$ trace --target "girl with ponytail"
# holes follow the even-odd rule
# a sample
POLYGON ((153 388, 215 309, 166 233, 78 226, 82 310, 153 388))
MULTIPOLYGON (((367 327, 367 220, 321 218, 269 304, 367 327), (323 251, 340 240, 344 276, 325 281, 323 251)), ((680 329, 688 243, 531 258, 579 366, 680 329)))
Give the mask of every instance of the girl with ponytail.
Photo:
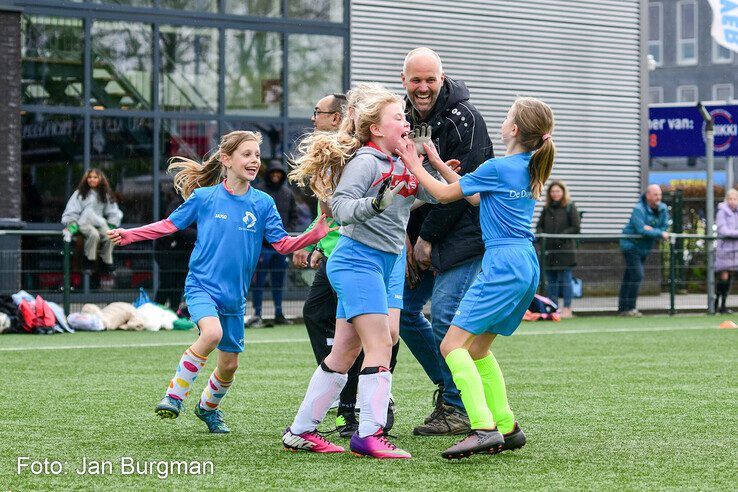
POLYGON ((432 146, 425 145, 430 162, 441 174, 448 184, 436 180, 425 170, 413 143, 396 151, 422 186, 443 204, 466 197, 472 203, 481 204, 480 217, 485 248, 481 272, 463 298, 441 346, 441 352, 450 370, 470 419, 472 431, 467 437, 441 454, 446 459, 462 458, 478 453, 497 453, 522 447, 527 441, 508 404, 503 375, 489 347, 498 335, 509 336, 516 330, 537 289, 540 272, 531 231, 533 209, 554 164, 555 148, 552 137, 554 122, 552 110, 543 102, 533 98, 518 98, 511 107, 501 127, 502 140, 506 148, 505 157, 490 159, 479 166, 475 171, 460 177, 452 170, 453 162, 443 163, 432 146))
POLYGON ((311 232, 292 238, 285 231, 273 199, 267 194, 250 186, 261 165, 259 145, 261 134, 248 131, 234 131, 222 137, 218 150, 202 163, 177 156, 170 161, 169 171, 174 173, 174 188, 187 200, 165 220, 134 229, 114 229, 107 234, 115 245, 126 245, 140 240, 157 239, 197 223, 197 239, 189 264, 189 271, 185 284, 185 296, 192 319, 199 326, 199 338, 182 356, 164 397, 155 408, 155 413, 162 418, 177 418, 196 378, 211 352, 218 348, 217 366, 207 382, 193 413, 206 424, 211 433, 229 433, 219 405, 232 383, 238 364, 238 356, 244 347, 244 311, 248 288, 260 254, 262 241, 266 240, 281 254, 288 254, 307 245, 316 243, 330 231, 323 215, 311 232))

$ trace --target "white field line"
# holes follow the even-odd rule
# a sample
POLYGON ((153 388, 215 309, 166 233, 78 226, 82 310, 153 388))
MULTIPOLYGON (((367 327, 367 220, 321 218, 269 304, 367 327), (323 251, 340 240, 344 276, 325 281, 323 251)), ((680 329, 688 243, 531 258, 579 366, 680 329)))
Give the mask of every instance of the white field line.
MULTIPOLYGON (((564 335, 614 333, 639 333, 673 331, 706 330, 718 329, 714 324, 702 326, 685 326, 681 327, 667 326, 646 327, 633 329, 623 328, 618 328, 599 330, 557 330, 534 332, 516 332, 514 336, 564 335)), ((132 344, 76 345, 44 346, 9 347, 0 347, 0 352, 13 352, 29 350, 53 350, 76 349, 106 349, 129 348, 150 348, 176 346, 186 346, 192 342, 167 342, 132 344)), ((273 339, 246 341, 245 345, 266 344, 307 343, 309 339, 298 338, 296 339, 273 339)))

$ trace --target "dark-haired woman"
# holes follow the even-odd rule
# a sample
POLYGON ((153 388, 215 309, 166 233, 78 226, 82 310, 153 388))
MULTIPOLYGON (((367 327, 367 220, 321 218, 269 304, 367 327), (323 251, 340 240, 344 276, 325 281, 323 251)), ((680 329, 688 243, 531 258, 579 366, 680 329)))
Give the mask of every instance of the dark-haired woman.
POLYGON ((98 252, 98 246, 100 246, 100 256, 107 271, 112 271, 113 258, 112 257, 113 244, 106 235, 110 225, 117 227, 120 225, 123 215, 116 203, 107 178, 101 170, 92 168, 86 172, 76 190, 70 198, 62 215, 62 224, 73 232, 79 232, 84 238, 84 253, 88 268, 95 262, 98 252))
MULTIPOLYGON (((569 318, 573 316, 571 305, 572 299, 572 268, 576 265, 575 244, 574 239, 548 239, 547 244, 545 262, 546 268, 545 273, 547 281, 547 296, 558 304, 559 297, 563 298, 562 318, 569 318)), ((549 185, 546 197, 546 203, 541 213, 536 229, 538 233, 555 234, 580 234, 580 217, 576 207, 570 199, 568 188, 563 181, 554 181, 549 185)))

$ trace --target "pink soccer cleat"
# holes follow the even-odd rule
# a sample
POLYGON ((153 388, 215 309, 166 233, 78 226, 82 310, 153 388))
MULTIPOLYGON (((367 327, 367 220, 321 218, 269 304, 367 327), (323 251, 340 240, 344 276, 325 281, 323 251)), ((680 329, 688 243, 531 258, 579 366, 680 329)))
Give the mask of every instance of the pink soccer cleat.
POLYGON ((332 443, 326 439, 316 430, 299 434, 293 434, 289 427, 284 432, 282 440, 285 450, 294 452, 301 451, 306 451, 320 453, 340 453, 345 452, 345 449, 332 443))
POLYGON ((350 444, 350 449, 354 455, 372 457, 380 459, 406 459, 411 458, 411 453, 398 448, 384 435, 384 431, 381 427, 375 434, 362 438, 356 433, 351 437, 350 444))

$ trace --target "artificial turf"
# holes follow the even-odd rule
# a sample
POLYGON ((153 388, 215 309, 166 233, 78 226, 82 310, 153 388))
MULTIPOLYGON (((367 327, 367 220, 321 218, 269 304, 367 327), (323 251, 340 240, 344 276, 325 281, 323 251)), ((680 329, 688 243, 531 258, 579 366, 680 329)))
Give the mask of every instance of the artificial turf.
MULTIPOLYGON (((175 421, 160 421, 153 412, 181 354, 196 334, 189 332, 130 333, 116 332, 45 336, 0 336, 0 393, 3 402, 0 420, 0 490, 58 489, 393 490, 687 489, 734 490, 738 484, 738 330, 717 329, 724 317, 684 316, 680 317, 610 318, 580 318, 560 323, 541 322, 523 325, 513 337, 497 339, 493 348, 506 377, 511 405, 529 440, 521 451, 446 463, 438 454, 459 437, 414 437, 411 430, 432 410, 431 397, 434 388, 405 346, 401 350, 392 388, 397 404, 396 443, 413 454, 412 460, 379 461, 347 454, 332 456, 284 452, 279 439, 301 401, 315 363, 303 326, 246 331, 247 345, 235 383, 222 406, 232 431, 229 435, 210 435, 191 411, 194 399, 189 399, 186 412, 175 421), (205 475, 121 475, 120 457, 130 457, 138 462, 168 460, 213 461, 214 473, 205 475), (62 475, 33 475, 27 467, 17 474, 18 457, 63 462, 62 475), (112 461, 113 473, 95 476, 75 474, 83 459, 112 461)), ((207 379, 201 376, 193 393, 197 395, 207 379)), ((206 366, 206 375, 214 368, 214 359, 206 366)))

